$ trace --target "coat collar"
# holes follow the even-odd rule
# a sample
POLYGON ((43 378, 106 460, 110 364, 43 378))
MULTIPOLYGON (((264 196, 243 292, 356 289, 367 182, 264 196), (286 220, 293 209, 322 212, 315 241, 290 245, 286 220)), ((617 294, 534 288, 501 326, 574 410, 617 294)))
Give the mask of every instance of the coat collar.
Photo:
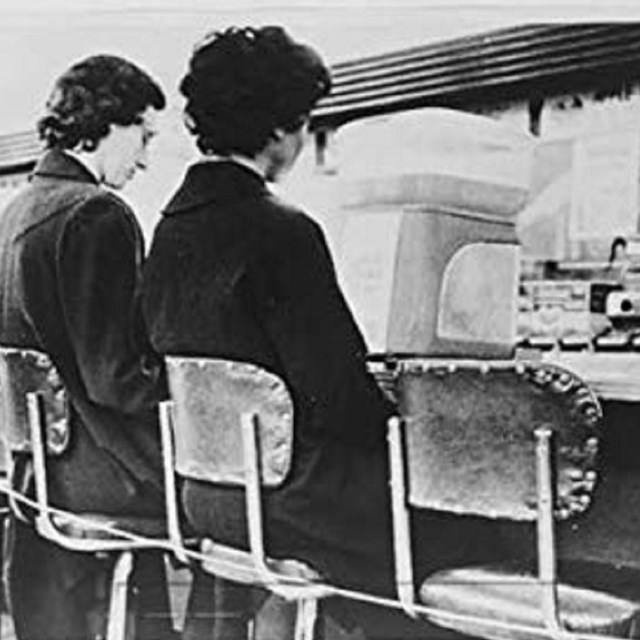
POLYGON ((221 203, 262 196, 269 192, 263 178, 251 169, 233 161, 217 160, 196 163, 189 168, 183 182, 166 207, 163 214, 169 216, 214 202, 221 203))
POLYGON ((39 160, 32 174, 35 177, 50 177, 94 184, 98 184, 96 177, 80 162, 70 155, 59 149, 53 149, 46 152, 39 160))

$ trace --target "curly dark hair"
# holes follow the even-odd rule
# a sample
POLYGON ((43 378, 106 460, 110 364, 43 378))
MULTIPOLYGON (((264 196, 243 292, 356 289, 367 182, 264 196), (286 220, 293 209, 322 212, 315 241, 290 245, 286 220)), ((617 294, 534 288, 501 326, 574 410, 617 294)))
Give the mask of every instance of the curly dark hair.
POLYGON ((180 91, 186 99, 185 118, 188 129, 196 138, 197 145, 202 152, 222 154, 237 153, 251 157, 264 148, 276 128, 293 131, 301 126, 317 101, 329 92, 331 85, 330 73, 320 57, 311 47, 297 43, 281 27, 268 26, 260 28, 232 28, 210 34, 194 50, 187 73, 180 83, 180 91))
POLYGON ((48 148, 72 149, 78 146, 85 151, 92 151, 109 132, 110 125, 115 124, 125 126, 140 122, 142 115, 149 106, 159 110, 165 108, 166 100, 161 87, 144 71, 134 64, 120 57, 111 55, 96 55, 74 64, 57 80, 46 104, 46 112, 37 125, 39 135, 48 148))

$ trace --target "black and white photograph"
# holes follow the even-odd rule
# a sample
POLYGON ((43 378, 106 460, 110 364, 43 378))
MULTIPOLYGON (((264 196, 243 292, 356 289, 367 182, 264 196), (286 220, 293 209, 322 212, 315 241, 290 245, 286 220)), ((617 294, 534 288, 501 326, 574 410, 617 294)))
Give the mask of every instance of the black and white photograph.
POLYGON ((618 640, 640 637, 640 3, 369 0, 5 0, 0 13, 0 640, 618 640))

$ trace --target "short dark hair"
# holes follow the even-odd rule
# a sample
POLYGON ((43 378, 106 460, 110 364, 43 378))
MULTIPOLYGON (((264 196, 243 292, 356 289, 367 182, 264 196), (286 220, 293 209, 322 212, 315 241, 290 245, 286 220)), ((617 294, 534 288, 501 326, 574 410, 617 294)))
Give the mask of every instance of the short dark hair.
POLYGON ((331 85, 330 73, 317 52, 310 47, 296 42, 281 27, 267 26, 259 28, 232 28, 210 34, 194 50, 187 73, 180 83, 180 91, 186 98, 185 121, 200 150, 225 155, 233 152, 252 157, 266 146, 270 136, 277 127, 292 132, 301 126, 317 101, 329 92, 331 85))
POLYGON ((112 124, 126 126, 139 122, 143 113, 150 106, 158 110, 165 108, 166 100, 161 87, 144 71, 130 61, 111 55, 96 55, 74 64, 57 80, 46 104, 46 112, 37 125, 40 137, 48 148, 72 149, 79 145, 83 150, 90 151, 94 150, 102 138, 106 137, 112 124))

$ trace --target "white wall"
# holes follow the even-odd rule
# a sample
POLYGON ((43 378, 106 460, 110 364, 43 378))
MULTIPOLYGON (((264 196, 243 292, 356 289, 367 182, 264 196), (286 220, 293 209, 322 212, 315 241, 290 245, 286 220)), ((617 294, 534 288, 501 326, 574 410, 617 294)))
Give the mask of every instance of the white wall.
MULTIPOLYGON (((632 235, 638 232, 638 214, 640 210, 640 88, 632 88, 628 95, 595 99, 591 94, 560 95, 546 99, 540 121, 540 133, 534 164, 532 201, 520 217, 519 226, 525 254, 544 259, 561 259, 606 260, 611 240, 618 235, 632 235)), ((522 102, 505 105, 491 110, 488 115, 521 129, 529 127, 528 105, 522 102)))

